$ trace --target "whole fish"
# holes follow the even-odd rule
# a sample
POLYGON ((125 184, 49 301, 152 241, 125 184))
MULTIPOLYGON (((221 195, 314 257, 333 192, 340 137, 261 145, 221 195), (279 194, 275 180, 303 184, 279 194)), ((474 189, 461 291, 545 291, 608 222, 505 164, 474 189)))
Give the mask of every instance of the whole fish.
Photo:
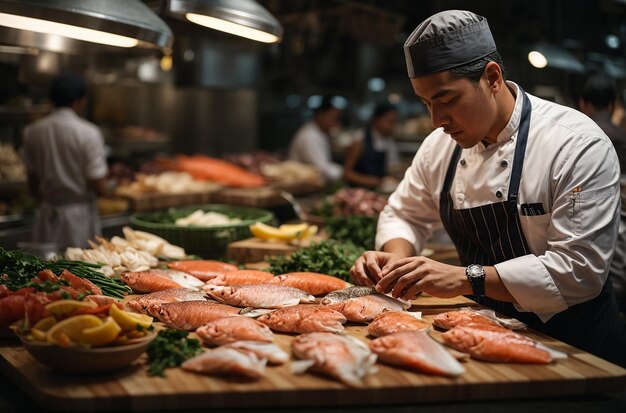
POLYGON ((265 367, 267 363, 267 359, 258 357, 254 352, 246 351, 241 351, 235 348, 221 347, 206 351, 195 357, 185 361, 181 366, 184 370, 213 375, 223 375, 240 377, 252 379, 259 379, 265 375, 265 367))
POLYGON ((404 331, 387 335, 377 338, 370 342, 369 348, 378 356, 378 359, 388 364, 409 368, 423 373, 448 376, 457 376, 465 371, 462 365, 447 351, 439 343, 434 340, 424 331, 404 331))
POLYGON ((327 294, 333 291, 347 288, 350 284, 339 278, 324 274, 309 272, 291 272, 274 277, 267 283, 282 285, 297 288, 316 296, 327 294))
POLYGON ((378 315, 385 311, 404 311, 404 304, 397 300, 382 294, 374 294, 354 298, 334 304, 324 305, 343 314, 349 321, 363 323, 369 323, 378 315))
POLYGON ((220 302, 234 306, 258 308, 280 308, 294 305, 300 303, 314 302, 315 298, 309 294, 301 290, 295 288, 277 285, 268 284, 252 285, 226 286, 215 286, 207 284, 204 289, 208 296, 220 302))
POLYGON ((203 281, 208 281, 218 275, 226 272, 238 270, 238 267, 234 265, 214 260, 184 260, 182 261, 178 261, 170 262, 167 264, 169 268, 187 273, 192 275, 203 281))
POLYGON ((445 332, 441 336, 445 344, 458 351, 469 354, 473 358, 486 361, 537 364, 548 364, 553 360, 550 352, 542 348, 539 343, 527 337, 500 326, 477 324, 458 325, 445 332))
POLYGON ((342 314, 327 307, 328 306, 300 304, 276 310, 261 316, 257 319, 268 326, 275 331, 291 333, 330 332, 339 332, 343 330, 343 325, 347 320, 342 314))
POLYGON ((331 292, 324 297, 321 301, 321 304, 326 304, 324 305, 339 303, 353 298, 365 296, 377 293, 374 287, 360 286, 354 286, 342 289, 331 292))
POLYGON ((241 309, 227 305, 213 302, 203 301, 187 301, 183 302, 178 302, 162 304, 158 316, 159 320, 169 327, 184 330, 195 330, 205 324, 222 317, 231 316, 238 316, 241 309))
POLYGON ((216 274, 213 278, 209 279, 206 283, 212 285, 226 286, 239 285, 247 285, 262 284, 274 278, 273 274, 268 272, 253 270, 236 270, 225 272, 220 274, 216 274))
POLYGON ((375 317, 373 321, 368 326, 368 333, 375 337, 379 337, 403 331, 412 331, 419 330, 424 331, 430 329, 430 325, 422 320, 421 319, 421 313, 415 313, 400 311, 385 311, 375 317))
POLYGON ((159 291, 172 288, 187 288, 195 290, 200 290, 204 282, 195 277, 180 271, 164 269, 151 269, 151 270, 136 272, 125 272, 120 277, 124 282, 132 288, 134 292, 141 293, 147 293, 159 291))
POLYGON ((204 293, 182 288, 174 288, 135 297, 126 302, 127 306, 134 311, 139 313, 148 314, 154 317, 158 317, 161 305, 167 303, 190 301, 207 301, 204 293))
POLYGON ((206 343, 218 346, 231 343, 242 340, 246 340, 271 343, 273 340, 273 334, 269 327, 263 323, 248 317, 235 316, 229 317, 218 318, 203 325, 196 330, 196 334, 206 343))
POLYGON ((375 371, 376 355, 372 353, 364 343, 350 336, 343 336, 330 333, 308 333, 296 337, 291 343, 292 353, 301 360, 292 363, 292 371, 297 374, 302 373, 310 368, 331 376, 350 386, 361 386, 363 377, 375 371))
POLYGON ((247 341, 243 340, 241 341, 237 341, 221 347, 233 348, 243 352, 247 351, 255 353, 260 359, 267 359, 272 364, 285 364, 289 359, 289 354, 273 343, 269 343, 256 341, 247 341))

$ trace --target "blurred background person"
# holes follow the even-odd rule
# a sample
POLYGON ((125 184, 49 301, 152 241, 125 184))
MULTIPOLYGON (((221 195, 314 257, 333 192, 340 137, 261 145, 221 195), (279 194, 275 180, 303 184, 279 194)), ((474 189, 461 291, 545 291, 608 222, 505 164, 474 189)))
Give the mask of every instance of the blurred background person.
POLYGON ((399 164, 399 156, 398 149, 392 137, 395 128, 398 122, 399 115, 397 107, 388 103, 381 103, 376 106, 368 125, 345 152, 344 159, 344 180, 350 184, 373 189, 384 189, 393 190, 397 184, 397 180, 390 175, 393 168, 399 164))
POLYGON ((340 164, 333 162, 332 155, 330 138, 334 130, 340 127, 340 117, 343 111, 333 104, 331 97, 324 97, 319 105, 314 109, 313 118, 300 127, 294 136, 290 144, 288 154, 290 159, 296 161, 312 165, 329 181, 337 181, 341 179, 343 172, 343 168, 340 164))
POLYGON ((622 203, 620 224, 616 246, 614 255, 610 265, 609 276, 612 280, 616 297, 622 314, 626 312, 626 206, 624 202, 626 191, 626 130, 612 122, 612 117, 616 105, 617 95, 615 83, 610 78, 600 75, 592 75, 584 83, 578 102, 580 110, 596 122, 612 141, 618 156, 621 170, 621 187, 622 203))
POLYGON ((50 85, 49 96, 55 108, 51 114, 27 126, 24 131, 23 142, 23 157, 27 169, 29 188, 32 194, 39 202, 39 208, 33 231, 33 242, 51 242, 62 248, 71 246, 88 247, 87 241, 100 234, 101 228, 96 202, 96 194, 103 195, 105 191, 105 178, 108 170, 102 133, 97 126, 79 116, 86 103, 86 84, 80 76, 72 73, 64 73, 54 78, 50 85))

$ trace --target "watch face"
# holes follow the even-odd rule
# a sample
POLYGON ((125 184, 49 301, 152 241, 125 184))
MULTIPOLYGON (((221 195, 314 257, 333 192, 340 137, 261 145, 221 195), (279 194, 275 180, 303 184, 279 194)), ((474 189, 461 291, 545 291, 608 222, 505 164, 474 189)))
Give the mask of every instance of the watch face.
POLYGON ((473 277, 480 277, 484 275, 484 271, 482 267, 477 265, 472 265, 468 268, 469 272, 469 275, 473 277))

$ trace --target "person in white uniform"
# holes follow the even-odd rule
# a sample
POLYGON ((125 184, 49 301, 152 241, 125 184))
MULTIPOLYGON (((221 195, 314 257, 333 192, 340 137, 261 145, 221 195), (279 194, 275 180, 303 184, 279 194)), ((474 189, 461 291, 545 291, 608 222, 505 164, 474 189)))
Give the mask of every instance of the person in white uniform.
POLYGON ((467 295, 501 313, 520 319, 536 330, 619 364, 626 365, 625 339, 610 281, 607 276, 616 241, 620 215, 619 163, 611 141, 596 124, 580 112, 525 93, 519 85, 506 80, 504 67, 485 18, 467 11, 452 10, 435 14, 420 24, 407 40, 404 47, 409 75, 415 94, 428 107, 435 130, 425 139, 403 179, 379 217, 375 251, 366 252, 354 264, 350 273, 357 283, 376 286, 377 291, 406 299, 414 298, 422 292, 439 297, 467 295), (417 255, 430 235, 443 226, 455 245, 463 266, 450 265, 417 255))
POLYGON ((323 175, 327 181, 337 181, 341 179, 343 174, 343 166, 333 161, 330 140, 330 135, 332 131, 340 125, 340 117, 342 110, 333 105, 330 98, 324 97, 320 105, 314 110, 313 118, 300 127, 294 136, 290 144, 288 152, 289 159, 314 166, 323 175))
POLYGON ((33 194, 40 202, 39 208, 33 231, 33 242, 54 242, 61 248, 72 246, 88 247, 87 241, 102 233, 96 203, 96 194, 104 194, 107 169, 106 156, 103 138, 100 129, 78 115, 86 101, 86 86, 82 78, 73 73, 64 73, 54 78, 50 86, 50 98, 56 108, 50 115, 27 126, 24 130, 22 152, 28 174, 29 186, 33 194))

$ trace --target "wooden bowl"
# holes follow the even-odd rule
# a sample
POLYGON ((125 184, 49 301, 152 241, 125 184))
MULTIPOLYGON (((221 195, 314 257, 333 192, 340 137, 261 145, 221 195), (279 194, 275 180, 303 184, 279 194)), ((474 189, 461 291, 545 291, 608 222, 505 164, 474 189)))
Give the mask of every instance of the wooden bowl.
POLYGON ((50 343, 41 341, 29 340, 21 335, 18 335, 25 349, 39 362, 55 370, 76 374, 88 374, 114 371, 128 366, 143 354, 150 343, 157 336, 156 332, 151 332, 143 338, 134 339, 131 343, 123 345, 97 348, 63 347, 50 343))

